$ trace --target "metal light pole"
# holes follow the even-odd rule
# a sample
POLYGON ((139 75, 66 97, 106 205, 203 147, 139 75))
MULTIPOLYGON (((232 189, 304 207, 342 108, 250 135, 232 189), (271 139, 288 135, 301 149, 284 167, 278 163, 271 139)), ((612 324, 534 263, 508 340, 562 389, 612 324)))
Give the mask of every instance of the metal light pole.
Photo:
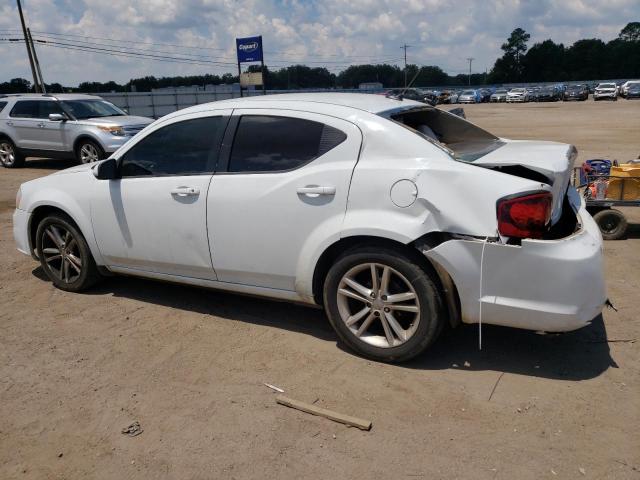
POLYGON ((34 80, 34 86, 36 94, 41 92, 32 54, 28 35, 24 19, 24 17, 20 0, 17 0, 17 4, 23 32, 29 60, 33 78, 34 80))
POLYGON ((471 79, 472 61, 475 59, 472 57, 467 58, 467 60, 469 63, 469 69, 468 84, 470 87, 471 83, 471 79))

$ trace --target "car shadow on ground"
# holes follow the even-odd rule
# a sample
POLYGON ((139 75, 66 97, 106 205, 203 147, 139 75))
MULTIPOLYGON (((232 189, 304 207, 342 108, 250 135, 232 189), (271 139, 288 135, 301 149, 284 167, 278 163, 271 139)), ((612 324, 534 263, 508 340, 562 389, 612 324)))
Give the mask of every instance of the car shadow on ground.
MULTIPOLYGON (((447 329, 438 341, 425 353, 410 362, 399 364, 398 368, 429 370, 458 369, 475 371, 490 370, 545 378, 578 381, 596 377, 611 367, 618 368, 611 356, 606 331, 602 316, 598 316, 589 326, 574 332, 542 335, 531 331, 487 325, 482 327, 483 349, 478 348, 478 325, 463 325, 453 330, 447 329)), ((191 312, 306 334, 324 341, 338 342, 338 348, 354 356, 352 351, 338 341, 322 310, 306 306, 217 291, 130 277, 112 277, 88 291, 85 295, 110 295, 191 312)), ((49 281, 39 266, 31 272, 38 278, 49 281)))
POLYGON ((636 239, 640 238, 640 224, 633 223, 629 223, 628 226, 625 236, 625 238, 632 239, 636 239))
POLYGON ((25 168, 30 169, 56 170, 60 170, 76 166, 79 164, 77 160, 73 159, 58 159, 38 158, 34 158, 28 157, 25 163, 25 168))

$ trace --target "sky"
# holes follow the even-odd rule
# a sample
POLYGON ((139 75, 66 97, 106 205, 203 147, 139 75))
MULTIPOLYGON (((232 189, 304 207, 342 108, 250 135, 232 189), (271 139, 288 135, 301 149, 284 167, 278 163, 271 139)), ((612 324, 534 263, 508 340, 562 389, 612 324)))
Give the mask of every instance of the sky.
MULTIPOLYGON (((36 45, 45 82, 74 86, 83 81, 116 81, 120 83, 145 75, 166 76, 235 72, 235 37, 263 35, 266 64, 273 69, 296 63, 326 67, 336 74, 351 64, 370 63, 393 63, 402 66, 404 61, 402 45, 408 44, 408 62, 420 65, 437 65, 451 75, 468 72, 467 57, 473 57, 473 72, 485 72, 501 54, 500 46, 517 26, 531 34, 529 45, 549 38, 568 45, 581 38, 613 39, 629 21, 640 21, 640 0, 401 0, 22 0, 26 20, 35 37, 59 44, 36 45), (78 46, 141 52, 162 57, 191 58, 191 64, 115 56, 77 50, 78 46)), ((19 77, 32 79, 24 44, 0 42, 0 82, 19 77)), ((0 39, 20 36, 20 22, 15 0, 0 0, 0 39)))

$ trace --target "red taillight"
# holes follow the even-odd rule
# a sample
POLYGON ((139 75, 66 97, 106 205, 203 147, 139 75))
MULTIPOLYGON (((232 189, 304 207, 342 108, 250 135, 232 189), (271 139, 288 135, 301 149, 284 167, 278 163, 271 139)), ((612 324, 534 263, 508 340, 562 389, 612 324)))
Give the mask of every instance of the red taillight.
POLYGON ((552 206, 552 195, 548 192, 539 192, 541 193, 528 194, 516 197, 510 197, 499 200, 497 204, 498 230, 502 236, 520 238, 542 238, 550 219, 552 206))

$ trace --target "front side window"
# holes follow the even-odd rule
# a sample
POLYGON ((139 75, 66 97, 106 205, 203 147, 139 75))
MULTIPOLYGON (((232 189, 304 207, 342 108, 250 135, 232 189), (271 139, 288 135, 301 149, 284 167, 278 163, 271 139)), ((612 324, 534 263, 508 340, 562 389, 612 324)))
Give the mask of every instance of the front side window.
POLYGON ((220 116, 187 120, 163 127, 151 133, 126 152, 121 161, 120 172, 122 177, 140 176, 187 175, 210 173, 214 172, 217 161, 219 146, 228 118, 220 116))
POLYGON ((326 153, 341 143, 346 139, 346 134, 339 130, 319 122, 299 118, 251 115, 241 117, 234 139, 229 165, 229 172, 268 172, 292 170, 300 167, 326 153))

